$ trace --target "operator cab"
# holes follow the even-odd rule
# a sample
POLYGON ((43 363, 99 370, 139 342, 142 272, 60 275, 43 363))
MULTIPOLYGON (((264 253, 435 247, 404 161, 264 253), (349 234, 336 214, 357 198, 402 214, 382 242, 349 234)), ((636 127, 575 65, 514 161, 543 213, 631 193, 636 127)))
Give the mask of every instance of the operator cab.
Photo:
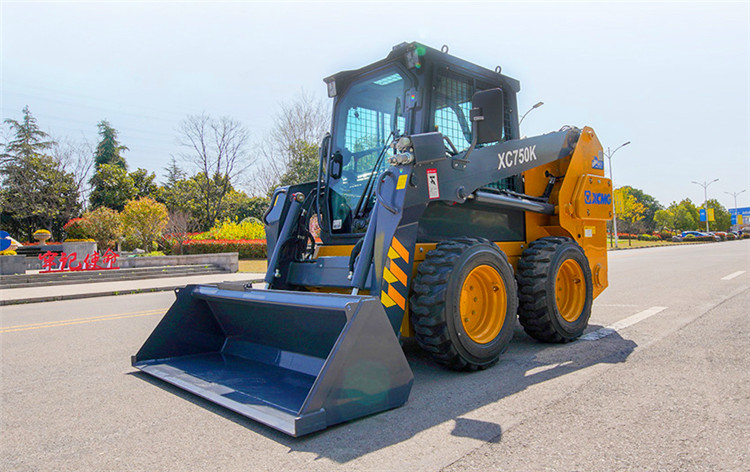
MULTIPOLYGON (((440 51, 415 43, 403 43, 393 48, 387 58, 358 70, 341 72, 325 79, 329 96, 334 98, 331 138, 322 152, 324 193, 321 197, 322 235, 324 242, 331 236, 341 243, 341 239, 358 240, 366 230, 370 212, 375 202, 374 187, 379 176, 388 166, 388 157, 395 152, 391 145, 398 136, 440 131, 446 138, 446 151, 452 154, 468 150, 472 140, 470 114, 474 92, 500 87, 503 92, 504 103, 502 141, 519 138, 516 105, 519 82, 496 71, 486 69, 449 55, 446 46, 440 51)), ((520 178, 515 177, 493 184, 497 187, 520 191, 520 178)), ((432 212, 425 212, 425 224, 429 226, 432 212)), ((442 227, 446 222, 441 220, 436 223, 442 227)), ((466 215, 475 220, 477 215, 466 215)), ((443 217, 439 211, 438 220, 443 217)))

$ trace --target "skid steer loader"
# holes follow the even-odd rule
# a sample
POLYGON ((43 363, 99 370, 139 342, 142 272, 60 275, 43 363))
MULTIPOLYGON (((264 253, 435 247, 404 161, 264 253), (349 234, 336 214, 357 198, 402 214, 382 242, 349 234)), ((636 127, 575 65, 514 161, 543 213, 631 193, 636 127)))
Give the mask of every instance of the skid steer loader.
POLYGON ((407 401, 414 377, 399 343, 400 336, 413 337, 437 363, 456 370, 481 370, 495 363, 510 341, 516 312, 527 334, 543 342, 566 342, 579 337, 587 326, 593 299, 607 287, 606 221, 612 217, 612 182, 604 177, 602 148, 592 129, 567 127, 549 134, 520 139, 516 98, 520 83, 496 70, 489 70, 417 43, 402 43, 383 60, 358 70, 341 72, 324 80, 334 101, 331 131, 322 140, 316 181, 275 189, 265 220, 269 257, 264 290, 241 283, 188 286, 177 291, 176 301, 134 357, 133 367, 292 436, 304 435, 352 419, 400 406, 407 401))

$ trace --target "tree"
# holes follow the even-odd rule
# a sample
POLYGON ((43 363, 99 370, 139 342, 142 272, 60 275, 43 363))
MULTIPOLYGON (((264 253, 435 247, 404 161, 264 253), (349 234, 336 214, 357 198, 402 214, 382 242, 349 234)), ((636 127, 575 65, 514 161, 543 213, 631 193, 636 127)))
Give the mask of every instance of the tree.
POLYGON ((168 187, 174 186, 177 182, 186 178, 187 176, 186 172, 180 168, 177 164, 176 159, 172 156, 170 163, 164 170, 166 171, 167 175, 167 179, 163 186, 168 187))
POLYGON ((62 227, 70 218, 79 214, 78 191, 73 175, 65 171, 57 160, 47 154, 56 143, 44 132, 38 126, 28 107, 24 107, 22 120, 6 119, 3 124, 8 125, 12 137, 4 146, 1 156, 2 185, 0 192, 0 214, 3 226, 11 231, 22 233, 31 241, 32 232, 36 229, 45 228, 60 236, 62 227))
POLYGON ((319 147, 317 144, 305 142, 300 140, 290 146, 290 160, 286 171, 280 178, 277 186, 284 186, 297 184, 316 180, 319 166, 319 147))
POLYGON ((80 203, 85 206, 90 190, 88 183, 94 163, 91 146, 85 141, 75 141, 68 138, 56 139, 52 150, 52 154, 55 160, 58 161, 63 170, 72 174, 79 194, 80 203))
POLYGON ((227 117, 214 119, 207 115, 190 115, 179 125, 180 137, 180 144, 188 150, 181 156, 198 169, 198 174, 193 178, 197 184, 199 197, 200 223, 204 229, 210 228, 216 221, 221 211, 224 199, 232 187, 232 181, 239 177, 250 165, 247 149, 249 132, 240 122, 227 117))
POLYGON ((644 229, 643 219, 646 207, 637 200, 630 187, 623 187, 615 190, 616 199, 623 202, 621 211, 618 212, 618 219, 627 223, 626 228, 629 233, 636 232, 644 229))
POLYGON ((675 218, 674 214, 670 211, 666 209, 660 209, 655 212, 654 217, 654 222, 659 230, 666 229, 674 229, 675 225, 675 218))
POLYGON ((92 238, 96 240, 99 251, 104 251, 105 249, 115 247, 123 233, 123 226, 120 214, 116 211, 106 207, 99 207, 92 211, 84 213, 83 217, 86 222, 86 228, 92 238))
POLYGON ((90 199, 92 208, 97 208, 103 206, 119 211, 123 210, 127 201, 133 199, 137 194, 137 190, 131 176, 127 173, 125 169, 119 166, 110 164, 101 164, 97 169, 91 180, 92 189, 90 199))
POLYGON ((168 217, 168 222, 164 230, 166 243, 169 249, 180 255, 183 253, 183 249, 184 243, 190 233, 196 230, 195 220, 189 213, 178 211, 176 212, 169 212, 168 217))
POLYGON ((642 190, 628 186, 625 186, 621 188, 634 198, 636 202, 643 206, 643 212, 639 221, 638 225, 644 230, 652 231, 656 229, 654 221, 655 212, 663 208, 655 198, 642 190))
POLYGON ((697 209, 690 199, 685 199, 678 203, 673 202, 667 209, 674 215, 674 229, 678 231, 684 231, 697 230, 699 223, 699 214, 697 209))
MULTIPOLYGON (((712 231, 727 231, 731 225, 731 215, 725 207, 716 199, 709 199, 707 203, 709 208, 714 210, 714 221, 709 223, 709 229, 712 231)), ((703 205, 698 209, 704 209, 703 205)))
POLYGON ((326 104, 303 92, 291 102, 282 103, 274 121, 273 128, 258 146, 262 159, 255 173, 253 189, 256 194, 269 196, 276 186, 300 183, 316 179, 319 160, 319 142, 329 128, 329 114, 326 104))
POLYGON ((127 164, 125 160, 121 155, 122 151, 129 150, 126 146, 120 145, 117 139, 118 132, 112 127, 108 121, 102 119, 98 124, 100 140, 97 146, 94 156, 95 164, 97 169, 101 166, 107 164, 117 166, 127 171, 127 164))
POLYGON ((147 197, 155 199, 159 191, 157 184, 155 182, 156 177, 154 173, 149 174, 146 169, 139 168, 129 174, 129 175, 133 182, 135 190, 135 198, 147 197))
POLYGON ((242 213, 246 216, 240 219, 250 218, 255 218, 262 221, 264 215, 270 205, 270 199, 265 197, 249 197, 246 202, 242 213))
POLYGON ((197 183, 193 178, 177 180, 160 187, 157 200, 166 205, 170 212, 177 212, 188 213, 196 220, 200 218, 200 211, 198 201, 200 197, 197 183))
POLYGON ((56 143, 50 139, 48 134, 38 128, 36 117, 34 118, 27 105, 22 109, 23 117, 22 122, 12 119, 5 119, 3 123, 9 126, 11 133, 15 136, 10 141, 4 144, 4 150, 0 157, 0 163, 4 163, 10 160, 26 158, 42 153, 52 148, 56 143))
POLYGON ((168 214, 166 206, 147 197, 134 200, 128 201, 121 215, 126 237, 130 238, 138 242, 145 251, 149 252, 152 248, 153 242, 160 238, 168 222, 168 214))
POLYGON ((39 154, 11 161, 4 166, 2 188, 0 192, 0 206, 2 210, 3 225, 25 235, 30 242, 34 230, 43 228, 51 230, 53 234, 59 237, 64 224, 71 218, 79 215, 81 208, 78 200, 79 196, 73 175, 62 170, 59 165, 52 157, 39 154))

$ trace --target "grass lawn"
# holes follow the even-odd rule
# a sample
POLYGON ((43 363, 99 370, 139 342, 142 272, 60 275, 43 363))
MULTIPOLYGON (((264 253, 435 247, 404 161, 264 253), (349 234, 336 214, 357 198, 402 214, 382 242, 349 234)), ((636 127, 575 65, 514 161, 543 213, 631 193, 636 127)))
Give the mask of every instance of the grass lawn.
POLYGON ((264 260, 239 260, 239 272, 260 273, 265 273, 267 266, 267 262, 264 258, 264 260))
MULTIPOLYGON (((655 247, 674 245, 699 244, 704 242, 697 241, 695 242, 682 242, 660 241, 648 241, 630 240, 626 240, 620 239, 618 241, 619 249, 626 249, 630 247, 634 248, 655 247)), ((608 240, 608 250, 616 250, 613 246, 613 242, 610 240, 608 240)))

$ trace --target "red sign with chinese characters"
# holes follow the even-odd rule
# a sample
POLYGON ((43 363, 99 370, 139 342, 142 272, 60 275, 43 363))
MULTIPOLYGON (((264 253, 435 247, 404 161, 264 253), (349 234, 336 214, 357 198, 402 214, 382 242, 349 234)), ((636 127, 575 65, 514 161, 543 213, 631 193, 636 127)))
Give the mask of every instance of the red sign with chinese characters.
POLYGON ((115 270, 120 268, 113 266, 119 256, 109 248, 102 256, 96 252, 86 255, 82 262, 76 263, 77 257, 77 253, 72 253, 68 254, 64 252, 60 253, 58 262, 58 254, 48 251, 38 257, 42 262, 42 269, 39 273, 54 273, 76 271, 115 270), (105 266, 99 266, 100 261, 105 266))

